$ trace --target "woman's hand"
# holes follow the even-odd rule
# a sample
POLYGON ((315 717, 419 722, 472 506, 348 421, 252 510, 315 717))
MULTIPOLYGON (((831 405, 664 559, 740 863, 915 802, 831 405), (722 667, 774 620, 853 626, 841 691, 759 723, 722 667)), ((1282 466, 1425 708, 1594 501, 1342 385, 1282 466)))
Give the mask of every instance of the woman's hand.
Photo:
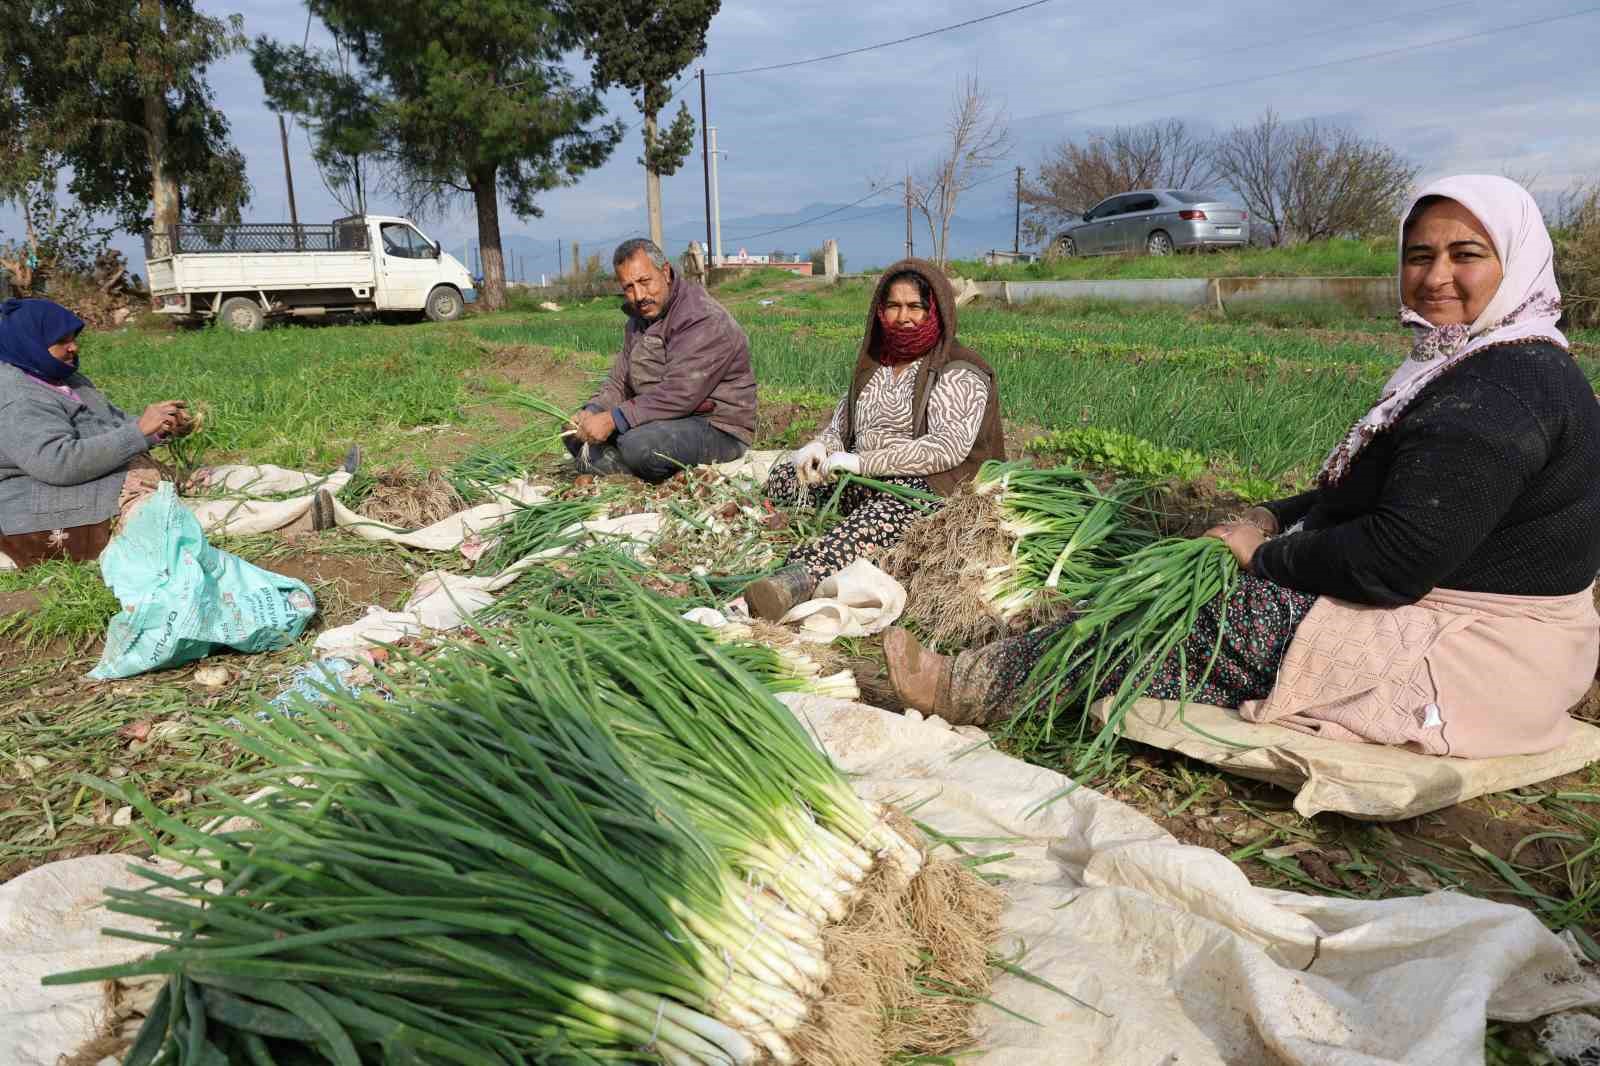
POLYGON ((829 474, 835 474, 842 471, 859 475, 862 469, 860 456, 854 453, 839 451, 829 453, 826 462, 826 467, 829 474))
POLYGON ((819 483, 823 480, 823 471, 827 460, 828 450, 821 440, 813 440, 794 452, 791 459, 799 484, 803 486, 808 486, 819 483))
POLYGON ((1242 570, 1249 572, 1255 551, 1267 538, 1267 534, 1259 527, 1248 522, 1241 521, 1216 526, 1206 531, 1205 535, 1221 540, 1228 546, 1242 570))
POLYGON ((148 406, 138 420, 138 429, 147 436, 171 436, 177 431, 180 425, 188 425, 189 421, 185 401, 166 401, 148 406))
POLYGON ((1254 526, 1270 537, 1281 532, 1279 523, 1274 513, 1265 507, 1257 505, 1249 508, 1241 514, 1238 521, 1242 523, 1254 526))

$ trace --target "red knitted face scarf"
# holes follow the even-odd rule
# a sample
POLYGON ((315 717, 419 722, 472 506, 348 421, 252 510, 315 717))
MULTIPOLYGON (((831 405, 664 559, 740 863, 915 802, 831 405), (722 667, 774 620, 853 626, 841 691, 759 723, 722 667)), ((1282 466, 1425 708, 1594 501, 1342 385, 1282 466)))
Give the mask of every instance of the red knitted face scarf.
POLYGON ((884 311, 879 311, 879 321, 882 338, 878 359, 880 363, 891 366, 909 363, 925 355, 938 343, 941 333, 941 326, 936 306, 930 304, 925 317, 921 323, 909 329, 892 324, 884 311))

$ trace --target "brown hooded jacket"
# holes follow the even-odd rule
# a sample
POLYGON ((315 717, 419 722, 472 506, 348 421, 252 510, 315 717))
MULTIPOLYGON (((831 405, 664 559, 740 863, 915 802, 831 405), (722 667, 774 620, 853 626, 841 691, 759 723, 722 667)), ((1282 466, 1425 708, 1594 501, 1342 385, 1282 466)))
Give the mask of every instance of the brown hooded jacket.
POLYGON ((912 257, 891 265, 883 273, 875 289, 845 411, 844 440, 847 449, 855 450, 856 407, 860 394, 881 364, 875 356, 881 342, 879 311, 886 297, 889 281, 894 275, 909 271, 926 280, 936 302, 942 333, 937 346, 917 360, 913 408, 913 435, 926 435, 928 398, 936 381, 947 368, 962 367, 984 374, 988 381, 988 396, 981 426, 969 456, 954 469, 927 476, 930 486, 940 495, 951 495, 961 484, 970 480, 984 461, 1005 458, 1004 438, 997 375, 985 360, 956 340, 957 315, 954 292, 942 270, 930 262, 912 257))

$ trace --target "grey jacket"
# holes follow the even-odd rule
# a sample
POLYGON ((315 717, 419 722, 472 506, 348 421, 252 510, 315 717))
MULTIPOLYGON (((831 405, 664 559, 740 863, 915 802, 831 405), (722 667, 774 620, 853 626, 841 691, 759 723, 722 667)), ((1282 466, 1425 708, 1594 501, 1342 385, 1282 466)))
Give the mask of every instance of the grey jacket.
POLYGON ((701 287, 674 275, 664 314, 650 322, 631 314, 624 331, 623 345, 601 390, 585 405, 594 410, 613 410, 621 414, 620 430, 653 421, 681 418, 703 413, 711 425, 749 445, 756 430, 756 389, 747 336, 732 316, 701 287))
POLYGON ((128 462, 154 444, 138 428, 137 421, 110 403, 83 374, 75 374, 66 382, 83 402, 78 402, 8 364, 0 364, 0 533, 21 534, 93 524, 115 516, 128 462))

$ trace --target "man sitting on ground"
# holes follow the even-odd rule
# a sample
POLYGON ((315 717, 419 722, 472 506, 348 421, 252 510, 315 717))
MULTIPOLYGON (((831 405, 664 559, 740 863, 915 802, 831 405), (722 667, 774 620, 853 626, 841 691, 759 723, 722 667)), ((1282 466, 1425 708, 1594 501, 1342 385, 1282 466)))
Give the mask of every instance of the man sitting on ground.
POLYGON ((630 239, 619 246, 612 258, 628 316, 622 347, 601 390, 572 418, 577 433, 567 439, 578 473, 631 473, 648 482, 662 482, 683 467, 739 459, 753 439, 756 420, 756 387, 746 335, 729 313, 701 287, 677 277, 660 248, 646 239, 630 239))

